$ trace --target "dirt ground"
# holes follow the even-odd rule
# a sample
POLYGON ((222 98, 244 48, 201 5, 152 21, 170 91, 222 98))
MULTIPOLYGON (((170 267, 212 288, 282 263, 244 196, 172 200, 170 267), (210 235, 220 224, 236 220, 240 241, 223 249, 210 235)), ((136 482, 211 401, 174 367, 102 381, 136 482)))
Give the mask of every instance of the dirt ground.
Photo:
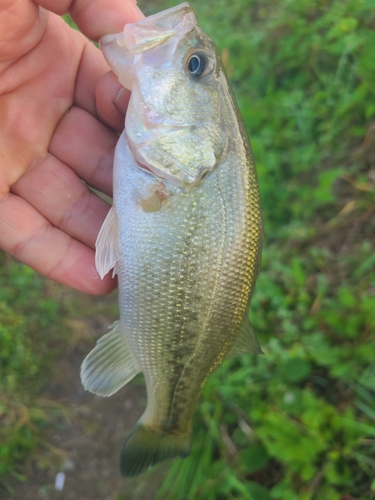
POLYGON ((73 340, 56 364, 51 380, 47 383, 43 397, 49 406, 57 402, 56 416, 43 434, 43 442, 38 453, 32 457, 26 471, 27 482, 12 484, 14 492, 5 495, 1 500, 150 500, 154 499, 167 469, 163 464, 152 471, 135 478, 126 480, 119 474, 119 461, 120 451, 125 438, 145 409, 146 395, 143 380, 138 377, 110 398, 102 398, 84 391, 80 381, 80 366, 85 356, 95 344, 92 339, 97 340, 114 320, 106 314, 107 310, 112 311, 116 308, 117 296, 101 298, 84 298, 92 302, 92 309, 98 313, 66 322, 72 326, 72 330, 82 328, 78 340, 73 340), (56 477, 60 473, 59 479, 64 479, 63 490, 57 491, 55 486, 56 477))

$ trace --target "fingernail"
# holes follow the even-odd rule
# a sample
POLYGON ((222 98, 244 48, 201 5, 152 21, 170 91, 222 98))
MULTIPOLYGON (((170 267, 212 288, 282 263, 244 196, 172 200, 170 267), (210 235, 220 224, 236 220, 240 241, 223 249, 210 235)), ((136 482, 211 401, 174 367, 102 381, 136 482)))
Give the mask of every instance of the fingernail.
POLYGON ((145 16, 141 10, 138 6, 136 1, 134 1, 134 3, 132 7, 133 12, 137 15, 135 16, 138 17, 140 19, 144 18, 145 16))
POLYGON ((121 88, 114 99, 113 98, 113 102, 115 106, 120 113, 125 114, 127 109, 130 96, 130 92, 127 88, 122 87, 121 88))

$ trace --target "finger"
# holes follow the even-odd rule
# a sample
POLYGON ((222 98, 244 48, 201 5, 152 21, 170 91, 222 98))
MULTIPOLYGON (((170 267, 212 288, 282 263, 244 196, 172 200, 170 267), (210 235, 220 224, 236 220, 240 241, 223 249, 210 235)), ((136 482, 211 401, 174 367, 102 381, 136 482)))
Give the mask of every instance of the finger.
POLYGON ((45 155, 52 135, 57 125, 66 111, 73 104, 74 86, 81 53, 83 36, 77 32, 69 38, 66 35, 67 31, 62 31, 62 27, 67 30, 68 26, 57 16, 51 14, 42 42, 18 61, 14 62, 1 76, 0 83, 0 120, 2 131, 0 135, 0 163, 6 167, 8 185, 13 185, 37 159, 45 155))
POLYGON ((59 0, 59 3, 54 0, 35 0, 35 2, 49 10, 59 15, 70 12, 73 19, 81 31, 89 38, 96 41, 105 34, 114 33, 121 31, 126 23, 134 22, 144 16, 137 6, 135 1, 129 0, 59 0))
POLYGON ((119 93, 118 93, 113 101, 116 107, 122 115, 125 115, 129 102, 130 96, 131 94, 129 90, 123 87, 122 87, 119 93))
MULTIPOLYGON (((97 116, 105 123, 117 130, 122 130, 124 120, 116 110, 116 106, 113 105, 113 101, 121 87, 116 77, 112 74, 108 77, 104 76, 108 71, 108 66, 100 50, 91 43, 87 43, 84 48, 81 59, 76 81, 75 98, 74 102, 78 106, 88 111, 95 116, 97 116)), ((123 19, 118 31, 122 30, 127 20, 123 19)), ((125 112, 126 108, 122 107, 120 111, 125 112)), ((122 9, 127 3, 121 3, 122 9)), ((132 22, 137 19, 131 19, 132 22)), ((121 16, 121 12, 117 13, 121 16)))
POLYGON ((0 203, 0 234, 2 235, 1 244, 2 249, 19 260, 25 263, 37 271, 54 280, 72 287, 83 292, 97 295, 108 293, 114 289, 116 283, 108 274, 102 281, 96 271, 95 264, 94 251, 82 243, 74 239, 62 231, 52 226, 47 220, 25 201, 15 195, 11 194, 0 203))
MULTIPOLYGON (((123 95, 120 108, 116 107, 115 100, 122 87, 118 80, 117 76, 110 72, 107 64, 101 52, 93 43, 89 42, 85 39, 84 45, 76 79, 74 98, 75 105, 87 111, 115 130, 121 131, 124 126, 124 115, 129 97, 125 99, 123 95)), ((128 96, 131 94, 127 91, 128 96)), ((69 29, 67 25, 65 29, 69 29)))
POLYGON ((114 151, 118 137, 118 135, 110 130, 91 115, 85 111, 79 108, 73 107, 62 119, 59 123, 51 140, 49 148, 50 153, 64 163, 68 165, 76 172, 79 177, 83 179, 91 186, 109 195, 112 195, 112 170, 114 151))
POLYGON ((96 103, 96 88, 100 80, 108 71, 108 66, 100 50, 92 43, 86 40, 81 57, 76 79, 74 97, 74 102, 77 106, 82 108, 94 115, 98 117, 96 103))
POLYGON ((112 72, 107 72, 98 82, 95 93, 96 97, 96 105, 99 118, 117 131, 121 131, 124 127, 125 113, 130 96, 130 92, 122 87, 118 80, 117 76, 112 72))
POLYGON ((13 0, 2 0, 0 3, 0 72, 7 67, 10 63, 35 47, 42 37, 45 30, 47 19, 47 13, 42 11, 33 1, 25 0, 16 2, 13 0))
POLYGON ((114 73, 108 71, 108 66, 100 50, 96 48, 93 44, 88 42, 83 51, 76 81, 76 85, 74 101, 77 106, 84 109, 100 119, 104 123, 116 130, 121 131, 124 126, 124 115, 126 111, 130 95, 130 92, 122 87, 114 73))
POLYGON ((95 249, 95 243, 98 233, 110 207, 107 203, 92 192, 69 167, 52 156, 49 155, 31 169, 12 186, 12 192, 25 200, 56 227, 62 230, 90 247, 95 249))

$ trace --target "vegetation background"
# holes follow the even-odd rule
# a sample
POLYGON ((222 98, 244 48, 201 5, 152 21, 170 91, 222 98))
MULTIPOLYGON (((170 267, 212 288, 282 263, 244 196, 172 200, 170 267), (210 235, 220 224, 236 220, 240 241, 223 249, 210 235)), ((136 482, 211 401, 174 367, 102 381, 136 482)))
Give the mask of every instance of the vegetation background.
MULTIPOLYGON (((251 322, 260 339, 264 356, 243 355, 222 365, 207 381, 195 415, 193 448, 190 458, 173 462, 155 499, 351 500, 375 499, 375 86, 375 0, 209 0, 192 2, 201 26, 217 43, 250 136, 258 169, 266 234, 262 270, 252 303, 251 322)), ((74 307, 61 300, 62 288, 41 278, 29 269, 0 255, 0 493, 5 492, 25 477, 25 459, 44 454, 43 433, 63 411, 55 402, 39 398, 54 361, 69 343, 69 323, 62 324, 61 317, 74 317, 74 307)), ((159 0, 139 3, 147 15, 177 3, 159 0)), ((119 500, 131 497, 115 490, 109 498, 119 500)))

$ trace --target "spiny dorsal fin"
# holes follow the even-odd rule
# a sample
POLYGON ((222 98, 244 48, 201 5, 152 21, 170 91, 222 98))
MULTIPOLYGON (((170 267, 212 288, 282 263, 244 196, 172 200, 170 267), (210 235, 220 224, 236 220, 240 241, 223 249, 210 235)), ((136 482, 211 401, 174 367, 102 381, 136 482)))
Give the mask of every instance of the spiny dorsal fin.
POLYGON ((136 362, 128 348, 125 336, 120 325, 120 321, 116 321, 110 328, 110 331, 98 340, 97 345, 88 355, 83 362, 81 368, 81 381, 86 390, 102 396, 109 396, 113 394, 133 378, 140 370, 136 362))
POLYGON ((251 353, 261 354, 263 353, 261 349, 254 333, 250 324, 247 314, 246 314, 241 324, 239 332, 237 337, 228 353, 225 358, 226 359, 232 358, 240 354, 252 352, 251 353))
POLYGON ((96 242, 96 249, 95 260, 96 268, 101 278, 103 279, 110 269, 114 268, 113 277, 117 272, 117 266, 114 266, 119 259, 118 225, 116 213, 114 207, 112 206, 99 232, 96 242))

